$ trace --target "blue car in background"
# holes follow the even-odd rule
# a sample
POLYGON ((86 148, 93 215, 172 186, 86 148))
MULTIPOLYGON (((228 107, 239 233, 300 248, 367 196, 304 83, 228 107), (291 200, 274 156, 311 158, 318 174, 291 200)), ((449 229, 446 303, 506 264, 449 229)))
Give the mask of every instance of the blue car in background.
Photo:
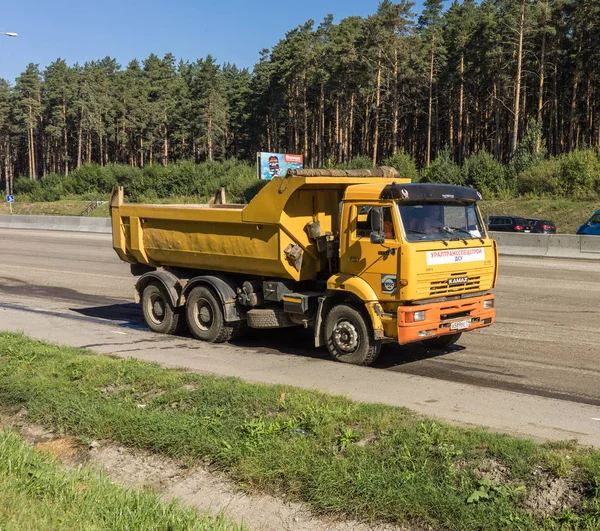
POLYGON ((576 234, 581 235, 600 235, 600 208, 592 216, 589 220, 578 228, 576 234))

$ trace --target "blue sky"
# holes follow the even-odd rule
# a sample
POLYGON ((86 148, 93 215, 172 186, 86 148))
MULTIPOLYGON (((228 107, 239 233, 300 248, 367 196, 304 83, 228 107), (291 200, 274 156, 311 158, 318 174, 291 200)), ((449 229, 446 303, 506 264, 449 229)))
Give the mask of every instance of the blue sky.
MULTIPOLYGON (((170 51, 179 59, 192 60, 212 54, 219 63, 230 62, 242 67, 252 67, 258 60, 260 50, 274 45, 287 31, 311 18, 318 23, 329 13, 333 14, 336 21, 351 15, 368 15, 376 11, 379 0, 307 0, 282 2, 273 0, 250 2, 243 0, 218 1, 190 0, 100 0, 7 0, 1 3, 0 32, 18 32, 19 38, 0 37, 0 76, 12 82, 30 62, 38 63, 41 69, 59 57, 66 60, 70 65, 109 56, 116 58, 123 67, 133 58, 143 59, 153 52, 161 56, 170 51)), ((416 0, 413 12, 421 9, 422 0, 416 0)))

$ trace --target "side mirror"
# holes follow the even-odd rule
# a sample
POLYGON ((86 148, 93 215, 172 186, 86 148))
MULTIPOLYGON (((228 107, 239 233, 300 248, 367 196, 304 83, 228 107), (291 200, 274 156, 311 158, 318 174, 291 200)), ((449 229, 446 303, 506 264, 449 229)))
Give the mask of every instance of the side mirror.
POLYGON ((383 232, 371 232, 370 235, 370 242, 373 244, 383 244, 385 241, 385 236, 383 232))
POLYGON ((383 215, 383 211, 381 207, 373 207, 370 212, 371 224, 371 228, 370 239, 371 243, 376 244, 383 244, 385 241, 384 222, 383 215))

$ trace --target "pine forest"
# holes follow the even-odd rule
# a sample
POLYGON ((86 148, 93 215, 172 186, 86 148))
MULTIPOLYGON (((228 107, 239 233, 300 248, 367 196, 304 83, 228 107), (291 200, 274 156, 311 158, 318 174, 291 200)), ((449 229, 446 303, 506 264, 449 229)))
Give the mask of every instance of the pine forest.
POLYGON ((456 0, 449 5, 439 0, 425 0, 422 13, 417 17, 410 2, 384 0, 370 17, 351 16, 336 23, 332 16, 291 29, 272 49, 262 49, 253 70, 219 62, 210 55, 192 62, 179 60, 171 54, 134 59, 124 67, 109 57, 71 66, 61 58, 43 68, 31 63, 13 84, 0 79, 0 168, 3 183, 24 176, 36 181, 49 173, 67 174, 89 162, 102 166, 115 163, 138 167, 184 161, 200 162, 233 158, 252 162, 257 151, 301 153, 307 166, 340 165, 360 156, 375 164, 401 153, 413 159, 419 168, 427 168, 440 156, 461 167, 470 155, 484 151, 502 165, 511 162, 525 139, 529 138, 531 151, 547 157, 600 146, 600 0, 456 0))

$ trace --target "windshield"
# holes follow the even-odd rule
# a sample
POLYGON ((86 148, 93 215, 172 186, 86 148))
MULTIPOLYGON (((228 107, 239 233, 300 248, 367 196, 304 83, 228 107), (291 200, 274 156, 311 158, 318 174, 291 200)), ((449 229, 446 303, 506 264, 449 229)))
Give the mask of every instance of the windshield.
POLYGON ((407 241, 457 240, 481 238, 485 233, 479 214, 474 203, 446 202, 436 202, 408 203, 404 201, 398 204, 404 231, 407 241))

